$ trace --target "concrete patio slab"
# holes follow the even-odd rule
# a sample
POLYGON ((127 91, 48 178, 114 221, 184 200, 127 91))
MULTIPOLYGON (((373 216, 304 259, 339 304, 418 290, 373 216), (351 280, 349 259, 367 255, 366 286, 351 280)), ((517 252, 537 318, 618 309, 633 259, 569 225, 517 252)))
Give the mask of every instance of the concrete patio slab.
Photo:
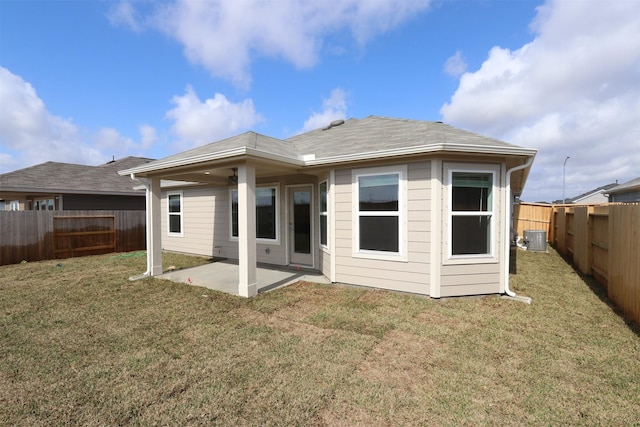
MULTIPOLYGON (((237 262, 224 260, 186 269, 168 272, 156 277, 163 279, 198 286, 231 294, 238 295, 239 267, 237 262)), ((330 284, 330 280, 320 272, 314 270, 269 266, 259 264, 257 270, 257 285, 259 293, 268 291, 301 281, 330 284)))

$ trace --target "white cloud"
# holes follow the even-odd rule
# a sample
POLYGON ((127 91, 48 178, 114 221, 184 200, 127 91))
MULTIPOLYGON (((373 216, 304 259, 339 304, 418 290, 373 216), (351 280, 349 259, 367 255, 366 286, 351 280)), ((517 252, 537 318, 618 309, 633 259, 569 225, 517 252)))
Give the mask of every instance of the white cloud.
POLYGON ((108 18, 112 25, 124 25, 137 32, 141 31, 143 27, 139 21, 136 11, 132 4, 126 1, 122 1, 112 6, 108 14, 108 18))
POLYGON ((141 136, 141 140, 140 143, 142 148, 146 150, 152 147, 155 142, 157 142, 158 138, 157 132, 155 128, 149 125, 145 124, 139 127, 139 131, 141 136))
POLYGON ((323 110, 320 112, 314 112, 304 123, 301 133, 325 127, 334 120, 346 118, 347 107, 346 98, 346 94, 340 87, 332 90, 330 97, 326 99, 323 99, 323 110))
POLYGON ((462 55, 461 51, 458 50, 454 55, 447 59, 443 67, 443 71, 447 74, 454 77, 458 77, 462 75, 467 69, 467 64, 462 55))
POLYGON ((180 42, 184 47, 184 53, 192 63, 204 66, 213 76, 227 79, 242 87, 248 87, 251 81, 250 66, 253 56, 280 57, 299 68, 311 67, 316 63, 323 46, 323 36, 348 30, 356 42, 361 46, 378 34, 389 30, 429 7, 429 0, 394 0, 382 1, 360 0, 327 1, 283 0, 271 2, 260 0, 230 1, 220 0, 200 1, 176 0, 158 7, 141 18, 133 9, 133 4, 128 0, 124 0, 113 7, 111 14, 112 23, 126 25, 134 30, 149 25, 159 29, 180 42))
POLYGON ((180 148, 184 149, 206 144, 219 140, 249 129, 264 120, 263 116, 256 112, 252 100, 248 99, 238 103, 232 103, 224 95, 217 93, 211 98, 201 101, 191 86, 187 86, 184 96, 173 96, 172 102, 176 107, 166 112, 166 118, 174 120, 172 130, 180 139, 180 148))
POLYGON ((510 142, 539 150, 523 197, 528 200, 553 200, 562 197, 562 167, 565 156, 571 156, 566 168, 566 195, 571 197, 612 182, 628 180, 639 176, 640 152, 640 16, 637 2, 624 0, 614 2, 602 1, 562 1, 550 0, 540 7, 531 27, 536 33, 534 40, 514 51, 497 47, 493 48, 479 70, 462 75, 458 89, 441 110, 443 119, 447 122, 510 142))
MULTIPOLYGON (((50 113, 32 85, 19 76, 12 73, 6 68, 0 67, 0 138, 0 173, 48 161, 84 164, 98 164, 106 162, 114 156, 118 158, 130 155, 135 151, 140 152, 142 148, 148 148, 120 135, 114 129, 104 128, 89 137, 93 145, 83 142, 80 131, 71 119, 66 119, 50 113)), ((147 145, 152 140, 147 138, 147 145)))

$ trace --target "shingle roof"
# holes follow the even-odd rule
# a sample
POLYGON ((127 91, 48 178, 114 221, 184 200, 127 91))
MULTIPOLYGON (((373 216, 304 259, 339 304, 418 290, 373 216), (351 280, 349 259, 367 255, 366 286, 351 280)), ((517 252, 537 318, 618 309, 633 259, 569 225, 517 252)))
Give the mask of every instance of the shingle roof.
POLYGON ((119 171, 122 173, 133 173, 137 174, 206 162, 250 152, 255 156, 278 156, 280 160, 293 162, 301 166, 336 163, 390 155, 425 153, 439 151, 464 151, 469 153, 506 154, 526 156, 535 155, 535 150, 528 149, 447 125, 440 122, 432 122, 374 116, 370 116, 363 119, 350 119, 342 124, 328 128, 311 131, 282 140, 250 132, 215 142, 161 159, 144 166, 119 171))
POLYGON ((615 186, 609 189, 608 194, 614 194, 620 192, 624 192, 628 191, 637 190, 640 186, 640 177, 637 178, 632 180, 615 186))
POLYGON ((483 146, 489 148, 520 148, 514 145, 457 128, 439 122, 421 121, 374 116, 370 116, 364 119, 349 119, 341 125, 327 129, 319 129, 292 137, 287 140, 297 146, 303 154, 315 154, 316 159, 320 159, 341 156, 412 147, 425 147, 451 143, 473 146, 483 146))
POLYGON ((300 157, 300 153, 294 145, 285 141, 260 134, 255 132, 250 131, 245 133, 179 153, 161 159, 162 162, 183 158, 192 158, 216 152, 221 152, 241 148, 250 148, 263 153, 276 155, 295 159, 300 157))
POLYGON ((602 194, 606 193, 606 190, 610 189, 616 186, 618 184, 612 183, 597 188, 584 193, 575 197, 569 199, 569 198, 566 199, 567 203, 574 203, 583 199, 587 197, 598 193, 602 194))
POLYGON ((54 162, 47 162, 0 175, 0 191, 43 192, 100 194, 98 193, 121 194, 141 194, 137 191, 134 191, 132 187, 138 183, 131 180, 130 176, 121 176, 117 173, 119 170, 132 168, 152 161, 152 159, 137 157, 128 157, 97 166, 91 166, 54 162))

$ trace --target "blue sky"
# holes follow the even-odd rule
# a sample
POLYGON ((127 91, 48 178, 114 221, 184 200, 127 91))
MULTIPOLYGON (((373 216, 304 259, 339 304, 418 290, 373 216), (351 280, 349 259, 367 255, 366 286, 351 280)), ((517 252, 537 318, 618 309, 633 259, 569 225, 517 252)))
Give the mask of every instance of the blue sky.
POLYGON ((563 162, 567 155, 566 190, 567 198, 617 180, 621 183, 640 176, 640 2, 635 0, 491 1, 346 0, 339 2, 289 0, 191 1, 60 1, 0 0, 0 173, 51 160, 94 165, 129 155, 158 158, 250 130, 281 138, 325 125, 333 119, 376 115, 439 121, 539 151, 522 199, 532 201, 561 199, 563 162))

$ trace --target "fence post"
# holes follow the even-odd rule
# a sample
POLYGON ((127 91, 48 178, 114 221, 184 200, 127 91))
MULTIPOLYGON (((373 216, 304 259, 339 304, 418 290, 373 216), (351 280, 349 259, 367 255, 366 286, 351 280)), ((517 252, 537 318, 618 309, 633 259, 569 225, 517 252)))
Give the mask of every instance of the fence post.
POLYGON ((573 226, 573 261, 581 273, 585 274, 589 272, 588 263, 588 251, 587 247, 590 246, 588 242, 589 206, 577 206, 572 210, 574 211, 573 226))
POLYGON ((566 255, 566 216, 565 207, 557 207, 555 213, 556 213, 555 224, 556 228, 555 232, 556 244, 556 248, 561 255, 566 255))

